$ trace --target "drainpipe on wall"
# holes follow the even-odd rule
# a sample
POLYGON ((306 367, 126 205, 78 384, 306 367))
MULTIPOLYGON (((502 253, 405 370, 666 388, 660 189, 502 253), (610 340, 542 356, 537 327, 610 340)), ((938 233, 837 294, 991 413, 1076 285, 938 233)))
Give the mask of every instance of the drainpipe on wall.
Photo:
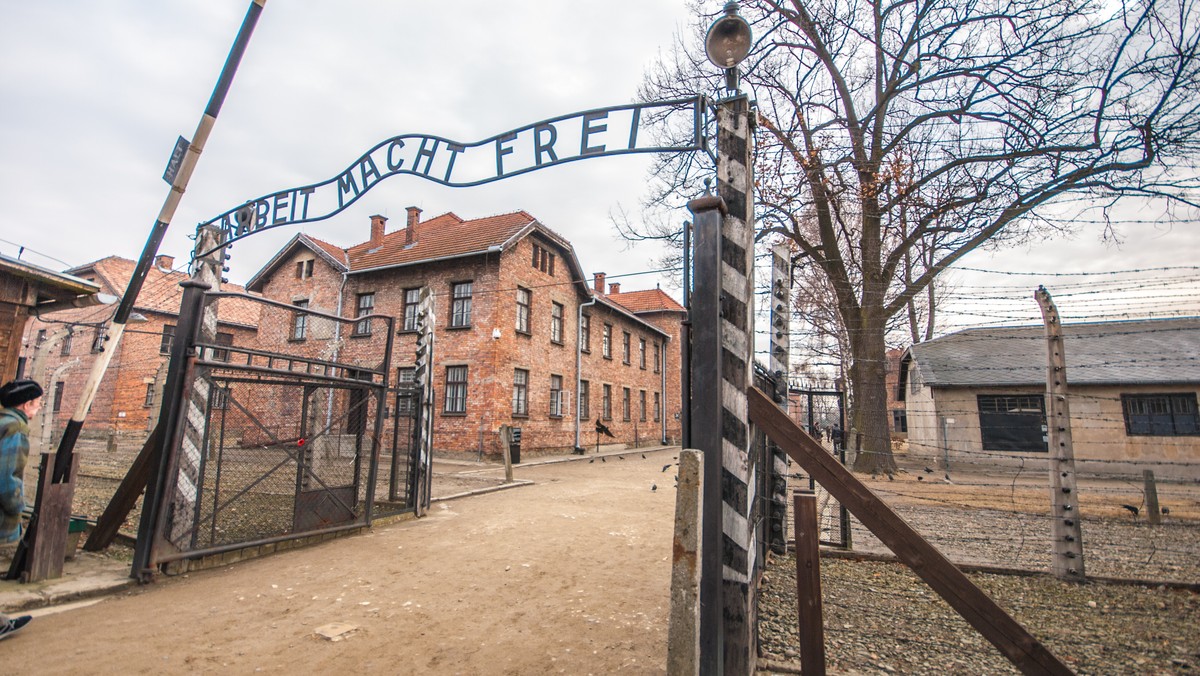
POLYGON ((667 445, 666 392, 665 388, 666 376, 666 364, 667 346, 669 343, 669 335, 663 341, 659 356, 660 380, 661 378, 659 409, 658 413, 660 417, 661 435, 660 444, 667 445))
POLYGON ((574 449, 582 448, 580 439, 581 431, 579 411, 580 394, 582 375, 582 316, 584 307, 594 305, 598 299, 598 295, 594 295, 592 299, 579 305, 577 311, 576 379, 574 426, 574 449))
MULTIPOLYGON (((334 314, 340 318, 342 315, 344 290, 348 280, 348 271, 342 273, 342 278, 337 296, 336 307, 334 314)), ((333 348, 330 360, 336 362, 340 351, 341 342, 342 322, 335 322, 335 334, 333 340, 333 348)), ((330 387, 327 394, 326 418, 325 427, 331 427, 333 419, 334 390, 330 387)), ((308 431, 304 429, 303 434, 307 435, 308 431)), ((385 365, 385 370, 388 366, 389 365, 385 365)))

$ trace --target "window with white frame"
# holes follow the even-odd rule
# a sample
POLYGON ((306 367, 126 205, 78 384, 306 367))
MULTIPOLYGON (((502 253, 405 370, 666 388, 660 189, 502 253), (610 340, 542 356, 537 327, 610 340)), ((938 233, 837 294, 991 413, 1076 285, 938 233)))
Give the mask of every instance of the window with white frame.
POLYGON ((550 410, 549 415, 552 417, 563 417, 563 404, 562 375, 550 375, 550 410))
POLYGON ((529 374, 528 370, 522 369, 514 369, 513 387, 512 396, 512 414, 515 416, 523 416, 528 415, 528 378, 529 374))
POLYGON ((452 297, 451 327, 458 328, 469 327, 471 323, 473 283, 469 281, 453 283, 451 287, 452 297))
POLYGON ((563 325, 564 305, 556 303, 552 303, 551 321, 551 342, 558 344, 562 344, 563 340, 563 325))
POLYGON ((162 354, 169 354, 172 346, 176 325, 167 324, 163 326, 159 352, 162 354))
MULTIPOLYGON (((308 315, 302 311, 296 311, 293 316, 292 330, 290 339, 294 341, 302 341, 306 339, 308 315)), ((293 306, 300 310, 308 308, 309 304, 308 300, 293 301, 293 306)))
MULTIPOLYGON (((357 293, 357 312, 356 317, 362 317, 374 313, 375 301, 375 292, 357 293)), ((363 319, 355 323, 353 331, 353 335, 360 336, 366 336, 371 334, 371 319, 363 319)))
POLYGON ((447 370, 444 400, 444 413, 451 414, 464 414, 466 410, 466 404, 468 389, 468 366, 448 366, 447 370))
POLYGON ((516 294, 516 317, 515 328, 517 332, 525 334, 530 334, 531 300, 532 292, 528 289, 518 287, 516 294))
POLYGON ((404 290, 403 315, 403 331, 410 332, 418 330, 418 313, 420 298, 420 288, 410 288, 404 290))
POLYGON ((314 268, 314 259, 307 259, 296 262, 296 278, 301 280, 310 278, 313 276, 314 268))

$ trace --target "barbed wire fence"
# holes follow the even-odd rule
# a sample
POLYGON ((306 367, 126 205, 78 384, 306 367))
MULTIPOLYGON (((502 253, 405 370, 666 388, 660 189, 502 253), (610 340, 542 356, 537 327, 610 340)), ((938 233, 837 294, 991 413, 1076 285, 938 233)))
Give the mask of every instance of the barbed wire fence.
MULTIPOLYGON (((1195 663, 1197 645, 1186 626, 1194 626, 1200 582, 1200 437, 1185 425, 1179 435, 1133 435, 1123 393, 1197 393, 1200 383, 1181 381, 1138 387, 1084 387, 1097 374, 1145 367, 1176 374, 1195 372, 1200 355, 1180 345, 1184 333, 1198 330, 1200 311, 1200 266, 1172 266, 1070 274, 969 269, 970 283, 951 276, 938 301, 936 337, 971 330, 955 339, 989 358, 964 367, 966 379, 1035 384, 986 388, 958 398, 909 397, 898 401, 900 354, 911 343, 906 326, 897 327, 889 356, 889 436, 876 440, 849 425, 843 432, 849 464, 866 448, 888 448, 899 466, 895 474, 857 475, 883 501, 948 558, 973 573, 972 580, 1081 673, 1130 673, 1187 668, 1195 663), (1088 336, 1126 342, 1133 335, 1145 337, 1145 350, 1103 349, 1073 356, 1068 331, 1066 379, 1075 451, 1076 496, 1087 580, 1121 584, 1074 585, 1050 576, 1055 555, 1049 453, 992 449, 982 444, 985 433, 1007 438, 1029 429, 995 420, 981 422, 977 393, 1022 395, 1044 403, 1047 343, 1034 291, 1043 284, 1054 297, 1066 328, 1078 323, 1104 323, 1088 336), (912 429, 919 420, 955 420, 950 435, 912 429), (1148 329, 1147 319, 1181 319, 1148 329), (1156 524, 1150 517, 1155 500, 1161 510, 1156 524)), ((827 558, 821 563, 825 638, 829 664, 867 673, 1009 673, 1012 667, 910 571, 898 564, 886 546, 851 515, 848 561, 827 558)), ((772 668, 799 657, 794 558, 776 558, 760 601, 762 654, 772 668)), ((798 374, 801 388, 822 389, 845 384, 849 358, 827 343, 798 374)), ((798 313, 792 317, 794 369, 819 331, 798 313)), ((822 502, 818 526, 822 543, 835 542, 837 501, 822 502)), ((835 453, 828 426, 834 412, 820 401, 811 404, 824 447, 835 453)), ((808 489, 811 481, 797 464, 788 465, 789 489, 808 489)), ((807 406, 793 398, 790 416, 812 433, 807 406)), ((786 538, 794 542, 794 517, 788 513, 786 538)), ((760 283, 757 290, 764 299, 771 289, 760 283)), ((755 325, 767 326, 767 315, 761 312, 755 325)), ((854 393, 846 392, 849 412, 854 393)), ((1045 417, 1044 404, 1033 415, 1045 417)))
MULTIPOLYGON (((900 468, 896 474, 864 478, 881 497, 954 560, 998 568, 1045 571, 1052 557, 1047 454, 982 450, 979 441, 984 430, 973 393, 966 401, 939 404, 935 415, 956 421, 949 441, 936 434, 911 438, 890 419, 888 439, 870 439, 851 427, 842 432, 852 460, 857 448, 890 448, 900 468)), ((996 364, 1046 352, 1044 334, 1012 336, 1012 327, 1042 327, 1034 292, 1040 282, 1054 295, 1065 323, 1108 322, 1112 325, 1088 333, 1095 338, 1119 337, 1135 331, 1153 344, 1143 355, 1122 351, 1090 352, 1085 360, 1071 358, 1069 340, 1067 381, 1115 367, 1194 368, 1200 355, 1169 347, 1182 330, 1168 322, 1159 329, 1128 326, 1130 320, 1200 316, 1200 266, 1170 266, 1083 273, 1026 273, 968 268, 973 283, 950 283, 938 303, 938 336, 971 329, 972 333, 956 339, 990 355, 986 364, 966 367, 982 378, 1045 381, 1044 357, 1033 360, 1038 366, 996 364)), ((1070 393, 1084 550, 1090 576, 1169 581, 1197 581, 1200 570, 1200 441, 1193 434, 1158 438, 1162 451, 1151 458, 1127 457, 1127 420, 1119 392, 1074 386, 1070 393), (1146 470, 1154 472, 1154 491, 1163 510, 1160 524, 1149 524, 1146 470)), ((883 546, 853 519, 853 549, 882 554, 883 546)), ((891 403, 891 410, 905 410, 904 422, 934 414, 927 401, 891 403)), ((803 355, 807 339, 803 315, 793 317, 793 355, 803 355)), ((832 413, 828 404, 817 403, 815 414, 827 448, 834 449, 828 434, 832 413)), ((806 428, 809 424, 807 406, 793 400, 793 417, 806 428)), ((808 488, 808 480, 797 471, 791 475, 792 487, 808 488)), ((1008 431, 1003 424, 989 424, 986 432, 1004 435, 1008 431)), ((895 397, 897 359, 893 359, 890 386, 895 397)), ((1042 389, 1011 388, 1041 399, 1042 389)), ((761 311, 755 323, 767 326, 766 313, 761 311)), ((771 291, 760 281, 757 291, 764 297, 771 291)), ((834 526, 823 522, 822 534, 834 526)), ((839 381, 836 373, 825 382, 839 381)))

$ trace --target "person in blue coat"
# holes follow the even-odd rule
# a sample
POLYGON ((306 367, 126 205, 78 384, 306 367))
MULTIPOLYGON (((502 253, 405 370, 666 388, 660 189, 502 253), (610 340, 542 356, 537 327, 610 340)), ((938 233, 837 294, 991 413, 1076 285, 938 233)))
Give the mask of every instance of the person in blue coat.
POLYGON ((43 390, 34 380, 15 380, 0 387, 0 462, 0 537, 0 548, 15 547, 21 536, 21 519, 25 507, 24 496, 24 472, 30 449, 28 421, 41 410, 43 390))
MULTIPOLYGON (((41 410, 43 390, 34 380, 14 380, 0 387, 0 553, 4 553, 3 559, 10 559, 22 536, 22 517, 25 506, 24 497, 24 472, 30 448, 28 421, 41 410)), ((12 618, 0 613, 0 639, 8 638, 24 627, 31 619, 28 615, 12 618)))

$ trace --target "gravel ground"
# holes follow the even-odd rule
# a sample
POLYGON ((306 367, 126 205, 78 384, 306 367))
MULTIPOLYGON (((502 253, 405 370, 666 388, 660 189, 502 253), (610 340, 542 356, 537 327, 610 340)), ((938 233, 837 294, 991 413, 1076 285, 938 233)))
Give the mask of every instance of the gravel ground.
MULTIPOLYGON (((969 574, 970 578, 1078 674, 1188 674, 1200 669, 1200 595, 1184 590, 1103 584, 1074 585, 1043 576, 969 574)), ((889 563, 841 561, 825 558, 821 565, 826 654, 829 671, 868 674, 1018 674, 1009 662, 904 565, 889 563)), ((760 673, 798 673, 797 606, 794 557, 774 557, 765 577, 758 603, 761 653, 760 673)))
MULTIPOLYGON (((1200 671, 1200 595, 1158 587, 1061 583, 1050 577, 972 574, 971 578, 1064 661, 1080 674, 1185 674, 1200 671)), ((965 674, 1017 673, 1006 660, 902 564, 822 560, 827 659, 830 670, 846 673, 965 674)), ((1043 572, 1048 566, 1047 524, 1038 507, 1046 491, 1037 479, 1023 488, 1019 482, 988 477, 973 485, 956 475, 954 485, 924 483, 916 472, 868 482, 891 506, 953 560, 1043 572)), ((1195 582, 1200 580, 1200 486, 1167 486, 1160 488, 1175 509, 1161 527, 1126 517, 1119 503, 1139 504, 1136 495, 1117 494, 1111 485, 1095 485, 1091 494, 1105 499, 1082 500, 1087 571, 1090 575, 1195 582)), ((791 555, 774 558, 767 570, 759 599, 760 639, 763 673, 798 672, 795 567, 791 555)), ((109 452, 97 444, 81 446, 81 478, 76 487, 75 513, 96 517, 102 512, 138 448, 109 452)), ((435 463, 434 497, 495 485, 503 478, 494 472, 482 473, 474 463, 435 463)), ((887 549, 855 521, 854 550, 881 553, 887 549)), ((139 515, 136 507, 121 531, 132 536, 136 531, 139 515)), ((30 469, 26 483, 32 491, 36 470, 30 469)), ((125 550, 115 546, 109 552, 118 557, 125 550)))
MULTIPOLYGON (((968 509, 939 505, 893 505, 893 509, 951 559, 959 562, 1035 571, 1048 571, 1051 559, 1049 520, 1043 516, 983 509, 968 509)), ((1125 519, 1084 519, 1083 524, 1085 567, 1087 575, 1161 581, 1195 582, 1199 580, 1200 524, 1171 519, 1159 525, 1125 519)), ((853 520, 854 551, 888 553, 888 549, 857 521, 853 520)))

